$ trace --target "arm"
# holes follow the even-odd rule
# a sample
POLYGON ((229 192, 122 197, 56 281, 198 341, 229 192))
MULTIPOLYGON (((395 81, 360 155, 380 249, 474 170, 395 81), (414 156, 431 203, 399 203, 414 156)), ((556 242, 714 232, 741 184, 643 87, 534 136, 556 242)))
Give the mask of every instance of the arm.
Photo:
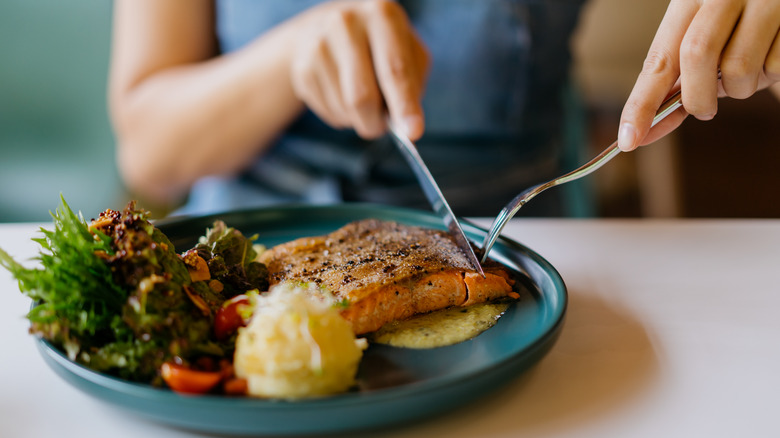
POLYGON ((428 57, 400 7, 393 2, 378 0, 367 2, 332 2, 317 6, 281 24, 236 53, 215 57, 214 14, 210 0, 118 0, 116 5, 115 32, 110 82, 110 107, 119 145, 119 167, 129 187, 158 202, 169 203, 181 197, 195 180, 205 175, 234 173, 257 157, 306 106, 335 128, 354 128, 363 138, 379 137, 384 131, 384 106, 393 117, 405 122, 412 137, 422 135, 422 111, 420 105, 428 57))
POLYGON ((623 110, 618 136, 619 147, 626 152, 640 145, 651 143, 679 126, 689 113, 701 120, 710 120, 717 113, 717 98, 725 96, 744 99, 780 80, 780 39, 777 34, 780 23, 780 2, 759 0, 672 0, 651 46, 643 68, 623 110), (678 85, 682 91, 683 107, 651 130, 650 125, 657 109, 670 92, 678 85), (718 83, 718 71, 723 79, 718 83))
POLYGON ((243 50, 232 55, 214 58, 216 47, 212 6, 208 0, 118 0, 115 7, 115 26, 109 90, 111 113, 117 135, 119 167, 129 187, 159 202, 168 203, 180 198, 193 182, 202 175, 228 173, 240 168, 248 162, 302 110, 303 105, 294 95, 289 79, 289 42, 291 29, 281 28, 262 37, 243 50))

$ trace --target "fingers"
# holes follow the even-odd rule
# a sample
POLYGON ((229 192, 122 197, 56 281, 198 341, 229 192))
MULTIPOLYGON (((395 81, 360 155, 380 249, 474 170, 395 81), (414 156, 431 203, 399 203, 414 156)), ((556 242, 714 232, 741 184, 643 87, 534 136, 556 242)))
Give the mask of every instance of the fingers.
MULTIPOLYGON (((643 145, 651 143, 663 137, 681 125, 683 121, 690 115, 682 107, 668 115, 654 126, 652 124, 655 119, 655 114, 651 120, 651 127, 646 136, 640 141, 640 145, 643 145)), ((672 88, 672 90, 680 90, 680 80, 678 79, 672 88)), ((666 102, 666 98, 663 104, 666 102)))
POLYGON ((740 17, 743 2, 727 0, 713 0, 704 3, 692 21, 681 44, 680 62, 681 74, 681 87, 686 111, 701 120, 711 120, 717 112, 718 78, 718 68, 721 55, 740 17))
POLYGON ((702 120, 712 119, 717 111, 717 98, 724 96, 744 99, 780 80, 780 2, 772 0, 672 0, 650 50, 646 64, 624 108, 618 135, 621 150, 632 150, 638 145, 653 141, 676 127, 684 117, 684 113, 672 115, 669 119, 650 131, 650 122, 664 95, 669 94, 671 77, 678 75, 685 111, 702 120), (722 80, 718 81, 719 72, 722 80))
POLYGON ((750 96, 762 83, 762 66, 778 29, 771 25, 780 19, 767 13, 767 8, 757 4, 762 0, 751 2, 751 8, 745 8, 746 1, 714 0, 703 2, 692 0, 673 0, 653 42, 644 68, 624 108, 618 137, 621 150, 631 150, 639 145, 651 142, 675 128, 684 117, 684 113, 674 115, 651 131, 650 126, 656 110, 671 89, 674 80, 678 75, 683 98, 684 111, 702 120, 712 119, 717 111, 717 97, 721 95, 750 96), (722 70, 723 82, 719 89, 718 70, 722 70))
POLYGON ((364 138, 376 138, 384 133, 385 125, 383 114, 383 102, 376 79, 372 63, 371 50, 365 33, 365 29, 356 14, 351 11, 346 11, 338 16, 342 22, 329 37, 339 66, 339 76, 340 88, 344 103, 344 110, 347 117, 358 134, 364 138))
POLYGON ((299 98, 321 119, 326 123, 335 128, 344 128, 349 126, 341 96, 337 69, 328 45, 323 41, 316 41, 302 50, 306 54, 297 58, 292 67, 293 71, 292 77, 293 87, 299 98))
POLYGON ((680 126, 688 115, 689 114, 681 108, 668 116, 654 127, 650 129, 648 133, 643 139, 640 144, 643 145, 652 143, 668 134, 680 126))
POLYGON ((350 122, 344 100, 339 78, 339 69, 335 60, 334 55, 330 46, 324 45, 321 54, 321 60, 319 63, 320 67, 317 74, 318 86, 322 94, 324 104, 327 112, 332 124, 336 127, 343 128, 350 126, 350 122))
POLYGON ((421 101, 428 64, 427 53, 417 38, 402 9, 395 2, 387 1, 368 2, 370 18, 368 24, 368 34, 377 80, 390 116, 400 126, 406 130, 406 134, 413 140, 419 138, 424 130, 424 120, 421 101))
POLYGON ((780 32, 777 33, 767 55, 767 58, 764 63, 764 74, 761 80, 769 83, 761 85, 767 86, 780 80, 780 32))
POLYGON ((363 138, 376 138, 386 131, 385 110, 405 129, 410 138, 417 139, 422 135, 424 128, 421 100, 429 61, 427 50, 417 37, 402 8, 395 2, 388 0, 365 1, 332 3, 318 9, 317 23, 308 35, 303 35, 292 64, 293 85, 297 96, 326 123, 337 128, 351 127, 363 138))
MULTIPOLYGON (((680 71, 679 61, 680 45, 689 24, 693 20, 698 8, 689 2, 672 1, 652 43, 636 83, 623 109, 618 135, 618 144, 621 150, 630 151, 643 143, 649 132, 654 115, 676 82, 680 71)), ((658 127, 670 126, 668 122, 658 127)))
POLYGON ((755 93, 764 82, 764 65, 770 66, 771 58, 770 51, 777 36, 778 28, 777 24, 780 19, 780 3, 773 1, 767 2, 749 3, 744 10, 726 48, 723 52, 720 63, 720 68, 723 78, 722 82, 724 94, 739 99, 744 99, 755 93))

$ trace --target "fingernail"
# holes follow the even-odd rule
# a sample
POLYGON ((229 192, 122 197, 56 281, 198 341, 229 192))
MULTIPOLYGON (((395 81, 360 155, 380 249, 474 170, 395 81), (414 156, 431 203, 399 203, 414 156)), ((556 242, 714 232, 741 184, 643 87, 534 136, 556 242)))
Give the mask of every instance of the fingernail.
POLYGON ((697 116, 698 120, 705 121, 709 121, 713 119, 714 119, 715 115, 714 113, 706 113, 708 114, 704 114, 698 117, 697 116))
POLYGON ((410 139, 415 140, 419 138, 422 134, 424 129, 424 123, 422 117, 417 115, 412 116, 406 116, 402 118, 401 123, 401 127, 405 133, 410 139))
POLYGON ((623 151, 631 151, 635 149, 636 137, 636 130, 632 124, 626 122, 621 124, 619 128, 618 137, 618 144, 619 148, 623 151))

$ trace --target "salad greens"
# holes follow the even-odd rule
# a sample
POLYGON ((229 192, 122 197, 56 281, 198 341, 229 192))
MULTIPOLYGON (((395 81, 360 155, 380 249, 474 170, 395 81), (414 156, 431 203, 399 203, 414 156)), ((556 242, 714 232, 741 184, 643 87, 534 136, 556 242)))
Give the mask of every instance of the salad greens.
POLYGON ((256 236, 248 239, 238 230, 226 226, 225 222, 217 221, 212 228, 207 229, 206 235, 200 238, 199 243, 195 246, 194 251, 207 262, 209 270, 212 276, 220 277, 225 288, 223 294, 229 298, 255 288, 261 290, 268 290, 268 271, 265 265, 255 261, 258 255, 257 246, 252 244, 256 236))
POLYGON ((39 268, 26 268, 0 249, 0 265, 9 270, 18 281, 20 290, 38 304, 27 314, 31 324, 30 331, 64 350, 71 359, 98 371, 107 372, 127 379, 161 384, 159 369, 164 362, 188 363, 204 357, 218 359, 232 356, 233 344, 215 339, 213 327, 215 313, 226 300, 252 289, 267 290, 268 282, 265 266, 255 261, 256 253, 252 240, 218 220, 194 249, 179 255, 167 237, 149 221, 149 213, 130 202, 123 211, 107 210, 89 224, 61 198, 61 206, 53 213, 54 231, 41 230, 43 237, 34 239, 40 246, 39 268), (208 272, 192 273, 201 264, 208 267, 208 272))
POLYGON ((121 325, 121 310, 129 293, 114 282, 111 268, 96 254, 103 253, 113 253, 111 238, 102 233, 90 233, 82 218, 75 215, 64 201, 53 215, 55 231, 41 230, 43 237, 34 239, 46 252, 41 252, 39 258, 42 269, 27 269, 12 259, 0 248, 0 264, 11 272, 19 282, 20 291, 39 303, 28 315, 32 331, 57 344, 61 344, 72 358, 80 350, 103 344, 115 336, 113 328, 121 325))

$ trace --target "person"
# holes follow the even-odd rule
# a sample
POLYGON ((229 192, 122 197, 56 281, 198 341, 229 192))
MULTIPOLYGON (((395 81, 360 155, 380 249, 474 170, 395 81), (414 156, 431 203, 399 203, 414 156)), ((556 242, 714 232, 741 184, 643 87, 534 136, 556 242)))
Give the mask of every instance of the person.
MULTIPOLYGON (((520 190, 570 170, 572 150, 566 136, 572 105, 566 94, 570 59, 568 43, 584 0, 534 1, 408 0, 275 1, 264 0, 117 0, 109 87, 111 115, 117 135, 119 168, 128 187, 145 198, 169 205, 188 198, 182 213, 200 213, 281 202, 375 202, 424 208, 428 206, 410 170, 385 135, 388 118, 400 125, 417 145, 457 215, 493 215, 520 190)), ((756 0, 672 0, 622 115, 618 136, 620 148, 628 152, 673 130, 689 113, 703 120, 715 115, 717 96, 744 98, 778 80, 780 51, 776 41, 780 6, 756 0), (684 108, 651 130, 649 124, 658 106, 676 85, 682 88, 684 108)), ((525 214, 567 215, 563 191, 551 191, 524 209, 525 214)))

